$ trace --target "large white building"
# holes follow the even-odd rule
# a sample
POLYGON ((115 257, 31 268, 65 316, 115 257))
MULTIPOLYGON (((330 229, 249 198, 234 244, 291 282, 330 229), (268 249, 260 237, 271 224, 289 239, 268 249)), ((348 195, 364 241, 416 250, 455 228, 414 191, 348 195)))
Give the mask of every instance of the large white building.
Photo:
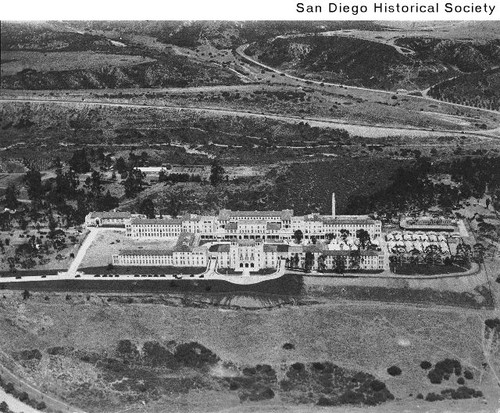
MULTIPOLYGON (((163 218, 147 219, 143 217, 126 213, 92 213, 87 216, 86 225, 91 226, 110 225, 125 226, 127 236, 137 240, 159 240, 169 238, 179 238, 176 245, 172 250, 152 249, 122 250, 111 258, 114 265, 201 267, 208 265, 209 260, 216 260, 218 268, 239 271, 258 271, 269 268, 277 268, 280 262, 287 262, 290 268, 302 268, 326 270, 335 268, 341 256, 348 269, 353 261, 350 251, 332 251, 328 243, 321 240, 345 237, 349 234, 355 237, 357 230, 366 230, 373 241, 381 236, 381 222, 364 215, 335 215, 335 197, 333 193, 331 215, 310 214, 302 216, 294 216, 293 211, 288 209, 279 211, 235 211, 224 209, 217 215, 210 216, 187 214, 177 218, 163 218), (288 244, 299 230, 307 244, 311 241, 319 243, 312 245, 288 244), (200 241, 206 244, 200 246, 200 241)), ((361 252, 361 257, 356 261, 359 269, 380 270, 386 266, 383 253, 371 250, 361 252)))
POLYGON ((366 215, 335 215, 335 197, 333 193, 332 198, 332 215, 311 214, 300 216, 295 216, 293 210, 269 211, 234 211, 226 209, 221 210, 218 215, 208 216, 193 214, 187 214, 177 218, 148 219, 129 215, 127 219, 124 213, 91 213, 86 220, 87 225, 103 225, 105 214, 124 214, 119 221, 119 225, 125 225, 127 235, 133 238, 147 238, 156 239, 177 237, 183 232, 191 232, 200 235, 201 239, 208 240, 260 240, 267 241, 292 239, 297 231, 301 231, 305 239, 315 238, 320 240, 332 236, 340 236, 342 231, 348 231, 355 236, 357 230, 366 230, 372 239, 377 239, 381 234, 382 229, 381 222, 366 215))

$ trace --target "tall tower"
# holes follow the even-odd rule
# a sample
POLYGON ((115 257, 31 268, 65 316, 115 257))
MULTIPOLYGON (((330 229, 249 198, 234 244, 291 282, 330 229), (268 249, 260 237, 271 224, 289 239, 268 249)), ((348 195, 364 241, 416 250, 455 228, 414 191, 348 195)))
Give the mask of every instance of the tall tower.
POLYGON ((336 213, 336 205, 335 196, 335 192, 332 192, 332 217, 334 217, 335 219, 336 213))

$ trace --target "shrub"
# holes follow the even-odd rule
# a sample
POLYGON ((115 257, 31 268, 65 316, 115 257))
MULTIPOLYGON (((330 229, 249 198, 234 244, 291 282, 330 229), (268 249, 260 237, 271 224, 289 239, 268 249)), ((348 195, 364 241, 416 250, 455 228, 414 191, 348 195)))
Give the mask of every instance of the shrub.
POLYGON ((119 355, 126 357, 136 357, 140 354, 139 353, 135 345, 130 340, 124 339, 126 340, 120 340, 118 343, 117 348, 116 350, 119 355))
POLYGON ((464 377, 468 380, 472 380, 473 378, 473 373, 470 371, 469 370, 465 370, 464 373, 464 377))
MULTIPOLYGON (((496 319, 489 319, 485 320, 485 324, 488 328, 493 329, 500 328, 500 319, 498 318, 494 318, 496 319)), ((500 276, 499 279, 500 281, 500 276)))
POLYGON ((386 388, 386 384, 378 380, 373 380, 370 385, 373 391, 378 392, 376 391, 380 391, 386 388))
POLYGON ((465 381, 463 377, 459 377, 461 378, 458 378, 457 383, 460 385, 464 385, 465 383, 465 381))
POLYGON ((329 399, 325 397, 320 397, 320 398, 317 403, 318 406, 331 406, 335 404, 329 399))
POLYGON ((440 384, 442 381, 442 374, 434 369, 429 371, 428 376, 429 379, 432 384, 440 384))
POLYGON ((19 395, 18 399, 23 402, 24 402, 28 400, 29 400, 29 394, 28 396, 27 392, 21 392, 19 395))
POLYGON ((393 365, 387 369, 388 374, 390 374, 392 376, 397 376, 401 375, 402 371, 398 366, 393 365))
POLYGON ((303 363, 300 363, 299 362, 292 364, 291 368, 292 367, 295 370, 301 372, 305 370, 305 367, 303 363))
POLYGON ((271 388, 267 387, 261 393, 260 391, 259 398, 261 400, 269 400, 273 398, 274 398, 275 394, 271 388))
POLYGON ((344 393, 340 396, 339 401, 343 404, 359 404, 363 402, 364 398, 363 394, 354 391, 348 390, 348 391, 344 393))
POLYGON ((44 404, 46 403, 42 401, 38 403, 36 407, 39 410, 43 410, 47 408, 46 404, 44 404))
POLYGON ((423 399, 424 397, 422 393, 418 393, 416 397, 418 399, 423 399))
POLYGON ((215 364, 219 361, 219 357, 214 353, 210 350, 202 345, 196 342, 191 342, 189 343, 181 344, 177 346, 174 356, 177 361, 182 364, 189 367, 199 368, 215 364))
POLYGON ((295 349, 295 346, 293 344, 289 343, 286 343, 281 347, 286 350, 291 350, 295 349))
POLYGON ((8 382, 4 387, 5 392, 8 393, 13 393, 15 390, 15 388, 13 384, 14 383, 8 382))
POLYGON ((450 359, 446 359, 441 361, 437 363, 436 362, 435 368, 436 370, 441 371, 443 376, 446 374, 450 375, 454 373, 454 371, 457 376, 461 374, 461 365, 459 361, 454 359, 450 359))
POLYGON ((428 361, 423 361, 420 363, 420 367, 425 370, 427 370, 431 368, 433 364, 428 361))
POLYGON ((157 342, 148 342, 144 343, 143 350, 143 357, 145 362, 154 366, 162 366, 172 368, 176 367, 177 364, 174 355, 169 351, 163 347, 157 342))
POLYGON ((428 393, 425 399, 427 401, 432 402, 436 401, 440 401, 444 400, 444 397, 442 395, 433 393, 428 393))
POLYGON ((15 357, 16 358, 20 360, 41 360, 42 356, 42 354, 39 349, 35 349, 31 350, 24 350, 16 354, 15 357))
POLYGON ((314 362, 313 361, 312 366, 315 370, 320 370, 320 371, 325 369, 325 365, 322 363, 318 362, 314 362))

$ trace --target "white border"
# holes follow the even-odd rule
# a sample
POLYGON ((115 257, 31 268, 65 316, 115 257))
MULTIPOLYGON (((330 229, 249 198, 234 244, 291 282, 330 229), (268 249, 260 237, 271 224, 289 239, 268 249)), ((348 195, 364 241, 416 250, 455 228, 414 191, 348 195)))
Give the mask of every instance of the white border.
POLYGON ((290 0, 163 0, 83 0, 79 1, 57 0, 4 0, 0 12, 0 20, 390 20, 413 21, 446 20, 500 20, 500 3, 495 0, 341 0, 337 1, 319 0, 304 1, 290 0), (399 3, 400 5, 424 7, 439 4, 439 13, 412 12, 404 13, 374 13, 374 3, 380 3, 394 6, 399 3), (496 8, 492 14, 482 11, 466 13, 445 13, 446 2, 461 7, 474 5, 479 9, 486 5, 496 8), (329 12, 329 3, 345 6, 366 6, 368 12, 355 14, 351 12, 329 12), (319 5, 322 9, 321 13, 297 13, 297 5, 300 1, 305 5, 319 5))

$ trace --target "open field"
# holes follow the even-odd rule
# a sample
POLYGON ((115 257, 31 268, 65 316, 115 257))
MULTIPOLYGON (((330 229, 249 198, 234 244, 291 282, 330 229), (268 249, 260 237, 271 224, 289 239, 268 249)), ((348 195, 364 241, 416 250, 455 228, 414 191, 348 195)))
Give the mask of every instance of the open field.
MULTIPOLYGON (((329 361, 343 368, 368 373, 386 384, 396 401, 386 403, 373 411, 398 411, 404 403, 405 409, 418 410, 420 405, 427 410, 470 411, 491 411, 498 407, 496 388, 489 369, 482 366, 485 360, 482 340, 485 316, 467 311, 439 310, 431 309, 327 302, 321 305, 287 307, 270 311, 223 311, 210 307, 201 309, 153 304, 121 304, 92 295, 89 301, 74 294, 69 302, 62 296, 48 294, 48 301, 36 293, 31 299, 20 303, 20 293, 7 293, 1 302, 2 328, 7 334, 0 337, 0 347, 12 355, 24 350, 41 350, 41 358, 22 362, 25 366, 24 374, 32 382, 60 396, 68 402, 79 403, 90 411, 108 412, 128 408, 132 411, 152 412, 168 405, 171 411, 219 411, 225 408, 243 409, 252 407, 263 412, 295 405, 290 395, 269 381, 275 395, 273 401, 240 402, 237 394, 214 382, 215 377, 240 376, 238 369, 267 363, 276 371, 277 381, 282 380, 290 364, 329 361), (148 376, 146 388, 156 387, 156 396, 152 397, 147 389, 140 397, 132 384, 139 373, 116 370, 111 380, 102 362, 88 361, 102 357, 116 357, 117 342, 126 338, 141 349, 147 341, 157 341, 161 344, 198 342, 221 358, 220 367, 201 374, 196 372, 197 390, 187 383, 182 391, 172 380, 181 378, 175 369, 169 371, 171 385, 168 392, 155 384, 154 377, 148 376), (420 366, 421 361, 428 360, 433 364, 446 358, 457 359, 474 377, 465 384, 484 393, 484 397, 473 401, 440 402, 435 405, 415 399, 418 393, 440 392, 444 388, 457 388, 455 375, 441 384, 431 384, 420 366), (120 380, 127 376, 131 391, 110 386, 112 380, 120 380), (401 376, 391 377, 386 371, 392 364, 402 369, 401 376), (210 389, 218 390, 216 399, 209 401, 210 389), (290 342, 294 348, 288 351, 281 346, 290 342), (47 353, 54 345, 61 349, 56 352, 47 353)), ((156 368, 150 374, 161 375, 163 370, 156 368)), ((317 411, 308 403, 308 410, 317 411)))

